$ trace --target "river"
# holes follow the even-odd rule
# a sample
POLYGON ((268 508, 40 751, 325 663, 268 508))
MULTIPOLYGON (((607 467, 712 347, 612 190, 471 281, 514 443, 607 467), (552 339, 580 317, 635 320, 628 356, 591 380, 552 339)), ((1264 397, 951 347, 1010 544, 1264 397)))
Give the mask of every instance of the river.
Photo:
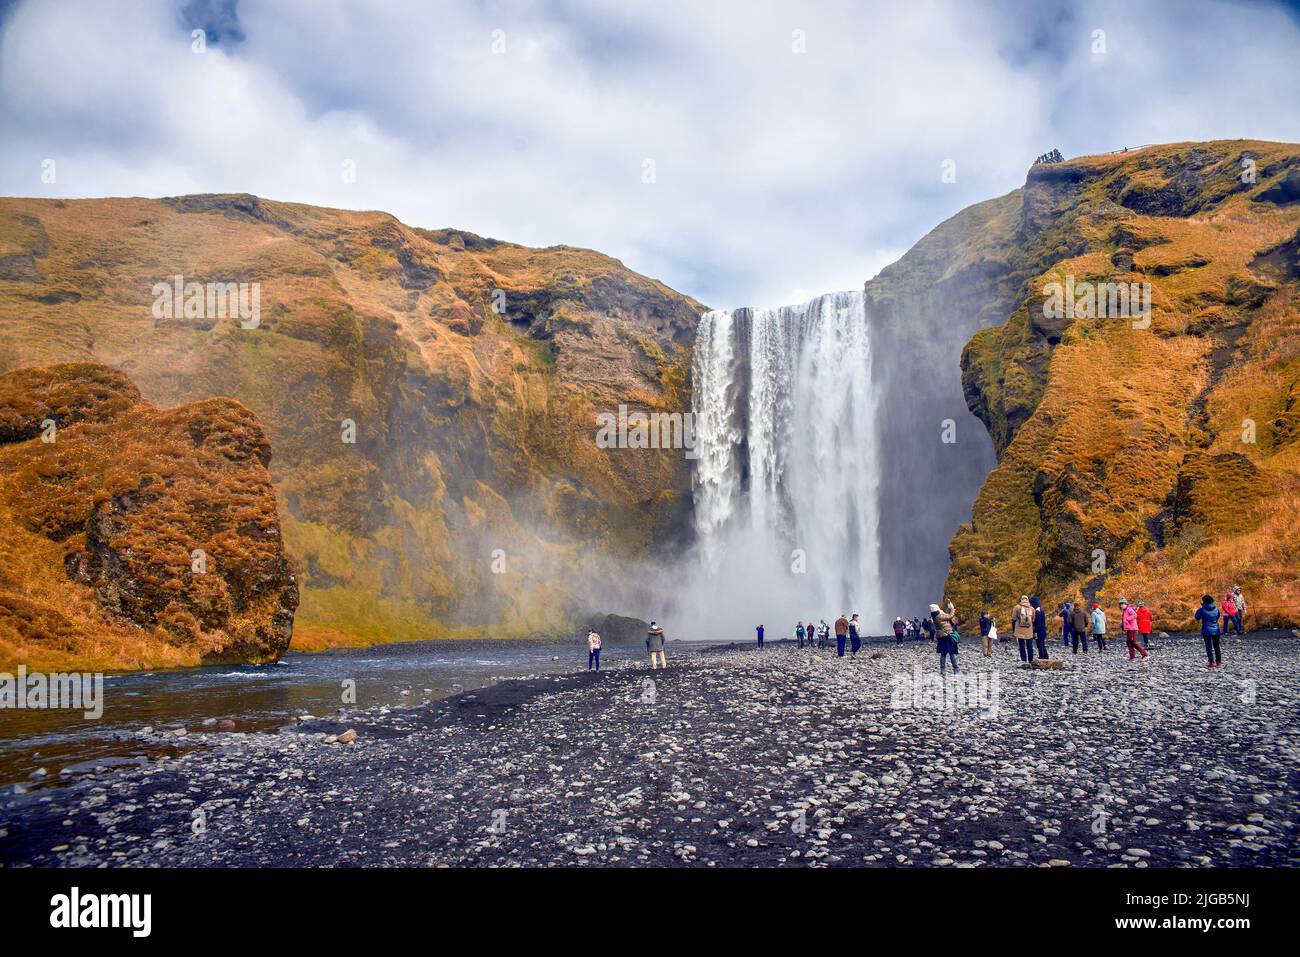
MULTIPOLYGON (((104 715, 88 721, 79 710, 0 710, 0 786, 47 787, 67 776, 124 763, 136 763, 198 746, 198 742, 161 733, 184 726, 189 732, 215 729, 215 721, 233 719, 237 731, 272 731, 307 716, 334 717, 340 708, 409 707, 508 678, 586 668, 585 643, 502 640, 444 640, 403 643, 315 653, 288 653, 277 664, 260 666, 214 666, 192 669, 104 676, 104 715), (343 700, 348 682, 355 682, 355 703, 343 700)), ((606 647, 603 663, 614 664, 640 656, 640 647, 606 647)))

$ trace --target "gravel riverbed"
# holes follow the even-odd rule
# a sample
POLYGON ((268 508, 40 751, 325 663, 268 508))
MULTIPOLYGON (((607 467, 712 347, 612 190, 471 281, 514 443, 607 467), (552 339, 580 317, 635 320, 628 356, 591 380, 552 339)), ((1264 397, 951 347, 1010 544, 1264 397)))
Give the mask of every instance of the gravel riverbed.
POLYGON ((0 794, 0 864, 99 866, 923 866, 1295 866, 1299 861, 1294 810, 1300 748, 1300 639, 1281 633, 1224 642, 1224 667, 1209 672, 1197 638, 1160 641, 1147 663, 1130 663, 1120 648, 1063 659, 1062 670, 1025 669, 1008 643, 986 659, 969 639, 961 646, 962 679, 940 686, 931 645, 871 643, 854 660, 783 643, 682 652, 670 645, 666 672, 627 661, 604 672, 533 676, 416 707, 371 709, 304 721, 275 733, 188 728, 187 743, 201 746, 174 757, 69 775, 59 784, 0 794), (347 728, 357 733, 348 744, 335 740, 347 728))

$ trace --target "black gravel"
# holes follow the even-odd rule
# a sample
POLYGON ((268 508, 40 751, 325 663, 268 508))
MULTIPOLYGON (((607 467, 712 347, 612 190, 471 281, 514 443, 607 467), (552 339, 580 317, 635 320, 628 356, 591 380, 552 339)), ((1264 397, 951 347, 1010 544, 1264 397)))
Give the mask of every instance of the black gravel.
POLYGON ((1130 663, 1120 649, 1065 659, 1062 671, 1024 669, 1008 644, 987 660, 967 641, 960 658, 968 677, 983 675, 983 700, 944 708, 907 690, 915 675, 938 673, 930 645, 871 644, 854 660, 780 644, 671 655, 669 670, 651 673, 641 666, 511 681, 419 707, 357 711, 338 721, 308 720, 274 734, 191 730, 195 750, 139 765, 91 770, 63 784, 0 795, 0 862, 7 866, 389 866, 1087 866, 1294 866, 1299 862, 1294 811, 1300 741, 1300 639, 1284 633, 1224 642, 1225 667, 1208 672, 1198 639, 1164 640, 1147 663, 1130 663), (349 745, 331 740, 348 727, 358 734, 349 745))

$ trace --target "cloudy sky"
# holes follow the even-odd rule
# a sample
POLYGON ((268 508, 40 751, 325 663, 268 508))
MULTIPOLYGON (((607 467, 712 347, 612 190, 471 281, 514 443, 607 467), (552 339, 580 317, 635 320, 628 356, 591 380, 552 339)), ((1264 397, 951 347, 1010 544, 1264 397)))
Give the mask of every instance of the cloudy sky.
POLYGON ((596 248, 711 305, 774 304, 859 285, 943 219, 969 204, 1016 188, 1034 157, 1055 147, 1069 157, 1154 142, 1233 137, 1300 139, 1300 10, 1269 0, 972 3, 967 0, 856 2, 512 0, 300 0, 0 0, 0 194, 71 197, 237 191, 321 205, 387 210, 413 226, 453 226, 532 245, 570 244, 596 248), (48 159, 55 160, 55 183, 41 178, 48 159))

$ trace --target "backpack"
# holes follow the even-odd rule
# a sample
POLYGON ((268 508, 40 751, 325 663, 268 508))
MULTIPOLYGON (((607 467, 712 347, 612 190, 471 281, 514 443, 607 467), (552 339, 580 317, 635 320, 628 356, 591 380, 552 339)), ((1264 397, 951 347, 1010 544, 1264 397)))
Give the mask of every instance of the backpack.
POLYGON ((1034 620, 1034 613, 1032 607, 1021 605, 1017 605, 1016 611, 1017 621, 1018 624, 1025 627, 1032 627, 1034 620))

